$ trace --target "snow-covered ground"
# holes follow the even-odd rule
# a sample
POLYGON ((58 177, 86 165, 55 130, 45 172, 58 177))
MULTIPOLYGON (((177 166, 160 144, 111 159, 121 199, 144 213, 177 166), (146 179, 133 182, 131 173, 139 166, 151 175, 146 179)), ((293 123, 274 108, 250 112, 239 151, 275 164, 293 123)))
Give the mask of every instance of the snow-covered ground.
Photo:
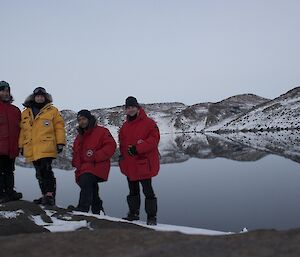
MULTIPOLYGON (((97 215, 89 213, 77 212, 76 211, 68 213, 60 218, 55 217, 56 211, 52 210, 45 210, 46 214, 51 220, 51 222, 46 222, 42 219, 41 215, 31 215, 30 219, 37 225, 43 227, 51 232, 66 232, 75 231, 79 229, 86 228, 93 231, 88 221, 83 219, 79 221, 73 221, 71 216, 83 216, 92 217, 96 218, 100 220, 105 220, 115 222, 131 223, 139 226, 163 232, 178 232, 191 235, 209 235, 213 236, 228 235, 233 234, 230 232, 226 232, 210 230, 190 227, 162 224, 157 224, 157 226, 148 226, 145 222, 139 221, 131 222, 118 218, 111 217, 103 214, 97 215)), ((16 211, 0 211, 1 218, 9 219, 13 219, 17 218, 21 214, 25 214, 21 209, 16 211)), ((245 228, 244 230, 240 232, 246 232, 245 228)))
MULTIPOLYGON (((71 215, 78 215, 92 217, 102 220, 106 220, 115 222, 132 223, 136 225, 144 227, 158 231, 173 232, 180 232, 185 234, 196 235, 215 235, 213 236, 222 235, 228 235, 233 233, 196 228, 183 226, 179 226, 163 224, 159 224, 156 226, 148 226, 145 222, 139 221, 130 222, 122 219, 118 218, 111 217, 103 214, 97 215, 89 213, 79 212, 73 211, 71 215)), ((80 228, 88 228, 92 230, 89 225, 89 224, 86 220, 76 221, 69 221, 70 217, 68 216, 63 217, 65 220, 58 219, 52 216, 56 213, 53 211, 46 210, 47 215, 51 218, 53 223, 44 223, 40 216, 34 216, 32 217, 34 221, 37 225, 42 226, 52 232, 59 232, 74 231, 80 228)))

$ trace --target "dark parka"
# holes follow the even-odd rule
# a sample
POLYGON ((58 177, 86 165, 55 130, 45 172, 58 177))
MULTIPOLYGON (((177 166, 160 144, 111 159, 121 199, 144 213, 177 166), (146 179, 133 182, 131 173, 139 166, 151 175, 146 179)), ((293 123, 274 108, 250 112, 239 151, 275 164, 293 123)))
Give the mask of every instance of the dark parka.
POLYGON ((132 121, 127 120, 123 125, 120 130, 119 135, 120 149, 121 155, 119 163, 120 168, 122 173, 130 179, 128 180, 134 181, 148 179, 157 175, 159 171, 160 164, 159 163, 159 155, 158 146, 160 138, 159 130, 157 124, 150 118, 146 114, 144 110, 140 107, 139 113, 136 119, 132 121), (128 153, 128 147, 131 145, 136 145, 137 155, 131 157, 128 153))
POLYGON ((73 147, 73 155, 72 164, 76 169, 75 174, 77 183, 80 176, 85 173, 90 173, 98 177, 103 181, 107 181, 110 169, 110 159, 113 155, 115 151, 116 147, 116 143, 109 130, 103 127, 95 125, 82 134, 78 134, 74 142, 73 147))
POLYGON ((16 158, 19 154, 18 144, 18 140, 20 131, 20 127, 21 113, 19 109, 15 106, 10 103, 5 103, 1 101, 0 102, 0 155, 3 155, 8 156, 12 159, 16 158))

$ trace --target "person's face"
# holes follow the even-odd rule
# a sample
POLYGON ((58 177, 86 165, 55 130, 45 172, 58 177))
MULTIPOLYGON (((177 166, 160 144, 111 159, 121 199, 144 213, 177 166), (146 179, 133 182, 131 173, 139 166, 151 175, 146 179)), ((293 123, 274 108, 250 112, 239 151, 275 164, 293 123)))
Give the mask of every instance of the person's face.
POLYGON ((45 101, 45 97, 42 95, 36 95, 34 99, 36 103, 44 103, 45 101))
POLYGON ((80 116, 77 120, 80 128, 84 129, 88 127, 89 123, 89 121, 86 117, 82 116, 80 116))
POLYGON ((134 106, 128 106, 130 107, 126 107, 125 110, 125 114, 132 117, 133 116, 135 116, 138 112, 138 108, 134 106))
POLYGON ((9 100, 10 98, 10 92, 8 88, 3 89, 5 90, 0 90, 0 100, 5 102, 9 100))

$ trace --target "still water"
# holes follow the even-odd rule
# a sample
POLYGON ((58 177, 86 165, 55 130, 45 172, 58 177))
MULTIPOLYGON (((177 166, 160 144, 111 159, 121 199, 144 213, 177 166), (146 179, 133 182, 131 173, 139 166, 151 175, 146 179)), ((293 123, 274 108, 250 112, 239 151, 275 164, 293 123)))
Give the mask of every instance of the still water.
MULTIPOLYGON (((163 164, 158 176, 153 179, 154 188, 158 198, 158 222, 163 223, 190 226, 225 231, 240 232, 245 226, 250 230, 267 228, 286 229, 300 227, 300 170, 299 163, 277 155, 269 154, 255 161, 237 161, 219 157, 212 159, 189 158, 186 162, 163 164)), ((122 175, 117 167, 111 167, 109 181, 100 184, 100 195, 104 203, 104 207, 108 216, 123 217, 127 211, 126 197, 128 191, 126 178, 122 175)), ((70 204, 76 205, 79 197, 79 188, 74 181, 74 170, 54 169, 57 181, 57 206, 66 207, 70 204)), ((38 184, 35 178, 35 169, 16 166, 16 189, 22 192, 25 200, 31 200, 40 196, 38 184)), ((144 208, 142 203, 141 219, 145 219, 144 208)))

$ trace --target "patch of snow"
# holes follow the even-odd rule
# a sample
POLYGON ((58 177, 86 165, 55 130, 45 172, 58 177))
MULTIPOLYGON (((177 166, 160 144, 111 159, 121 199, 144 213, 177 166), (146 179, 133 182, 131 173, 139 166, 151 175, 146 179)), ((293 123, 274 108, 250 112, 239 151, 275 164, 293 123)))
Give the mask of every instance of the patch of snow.
POLYGON ((36 225, 41 226, 42 226, 51 232, 66 232, 75 231, 81 228, 86 228, 90 229, 89 223, 85 220, 77 221, 70 221, 69 218, 73 219, 70 217, 63 217, 67 219, 68 220, 57 219, 59 218, 53 217, 51 216, 56 213, 55 211, 45 210, 46 214, 51 218, 52 223, 50 223, 44 222, 40 215, 35 216, 31 216, 32 219, 36 225))
POLYGON ((25 213, 21 210, 16 210, 18 211, 0 211, 0 218, 9 219, 13 219, 18 217, 19 215, 25 213))

